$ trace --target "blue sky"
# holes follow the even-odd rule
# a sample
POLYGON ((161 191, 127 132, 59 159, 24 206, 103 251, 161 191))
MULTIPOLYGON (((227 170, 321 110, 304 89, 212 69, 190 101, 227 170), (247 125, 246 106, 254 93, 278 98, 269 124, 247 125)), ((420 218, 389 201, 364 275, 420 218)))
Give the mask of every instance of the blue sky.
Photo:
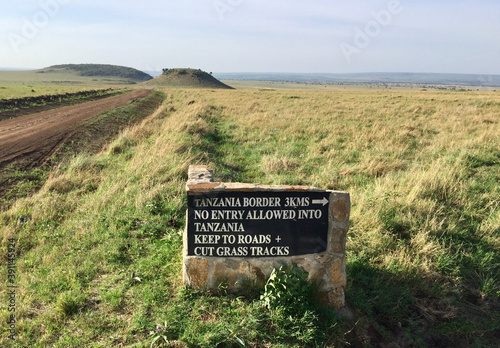
POLYGON ((16 2, 0 0, 0 67, 36 68, 65 63, 100 63, 124 65, 144 70, 160 70, 165 67, 190 67, 216 72, 314 72, 337 73, 368 72, 414 72, 500 74, 500 1, 496 0, 433 0, 308 0, 165 0, 161 1, 97 0, 21 0, 16 2))

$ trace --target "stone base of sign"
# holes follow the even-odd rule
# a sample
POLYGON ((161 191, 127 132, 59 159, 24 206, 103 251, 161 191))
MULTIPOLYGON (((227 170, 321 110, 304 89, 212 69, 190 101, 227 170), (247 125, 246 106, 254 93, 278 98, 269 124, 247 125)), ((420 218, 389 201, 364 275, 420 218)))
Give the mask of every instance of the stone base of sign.
POLYGON ((339 308, 345 305, 346 272, 345 267, 345 245, 349 219, 350 207, 350 198, 348 193, 336 191, 325 191, 317 188, 304 186, 271 186, 254 184, 228 183, 213 182, 213 172, 208 166, 191 166, 188 173, 187 192, 191 194, 230 191, 323 192, 329 192, 328 243, 324 252, 306 255, 283 257, 262 257, 258 258, 246 257, 210 257, 188 256, 187 249, 187 227, 184 236, 183 272, 183 280, 185 285, 193 287, 200 287, 216 290, 222 282, 230 292, 249 284, 263 285, 274 269, 284 265, 294 263, 308 272, 310 280, 319 282, 325 303, 331 306, 339 308))

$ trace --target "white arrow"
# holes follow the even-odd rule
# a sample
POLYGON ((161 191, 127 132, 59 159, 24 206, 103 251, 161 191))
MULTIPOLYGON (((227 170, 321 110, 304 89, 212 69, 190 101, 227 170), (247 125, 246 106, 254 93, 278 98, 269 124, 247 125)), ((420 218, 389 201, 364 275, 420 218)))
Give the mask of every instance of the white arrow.
POLYGON ((329 202, 329 200, 324 197, 322 198, 324 199, 318 200, 314 200, 313 198, 312 203, 313 204, 322 204, 324 206, 328 204, 329 202))

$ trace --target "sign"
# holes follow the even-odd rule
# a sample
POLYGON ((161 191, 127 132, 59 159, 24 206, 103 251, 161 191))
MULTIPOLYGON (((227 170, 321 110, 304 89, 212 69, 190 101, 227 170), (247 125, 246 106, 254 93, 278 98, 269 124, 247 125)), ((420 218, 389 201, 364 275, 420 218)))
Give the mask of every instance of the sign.
POLYGON ((329 192, 257 191, 248 192, 242 191, 234 192, 228 191, 218 192, 188 194, 188 256, 217 257, 283 257, 310 254, 326 251, 328 235, 328 220, 329 192))

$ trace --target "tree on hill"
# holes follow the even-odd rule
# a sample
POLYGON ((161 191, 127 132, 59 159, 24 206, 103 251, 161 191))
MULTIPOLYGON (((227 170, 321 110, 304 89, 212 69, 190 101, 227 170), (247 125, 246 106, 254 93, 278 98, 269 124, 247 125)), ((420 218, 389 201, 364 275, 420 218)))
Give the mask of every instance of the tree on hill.
POLYGON ((227 88, 231 89, 233 88, 223 83, 208 73, 200 69, 182 68, 174 68, 172 69, 164 68, 160 76, 151 81, 151 85, 179 87, 202 88, 227 88))

